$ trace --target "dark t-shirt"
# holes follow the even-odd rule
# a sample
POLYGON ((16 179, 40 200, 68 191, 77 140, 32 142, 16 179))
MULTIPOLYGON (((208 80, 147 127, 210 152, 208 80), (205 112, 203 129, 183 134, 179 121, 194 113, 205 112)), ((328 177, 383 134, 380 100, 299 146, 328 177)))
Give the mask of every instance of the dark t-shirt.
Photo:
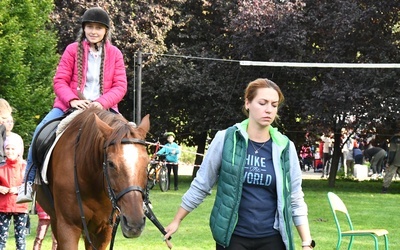
POLYGON ((279 232, 273 228, 277 206, 276 177, 272 160, 272 140, 267 141, 266 144, 253 142, 249 140, 249 144, 247 150, 247 155, 246 164, 244 172, 244 180, 241 200, 239 208, 239 215, 238 222, 235 229, 234 234, 245 237, 254 238, 260 238, 278 234, 279 232))
POLYGON ((383 150, 382 148, 378 147, 374 147, 364 150, 364 154, 365 158, 366 158, 370 160, 374 155, 383 150))

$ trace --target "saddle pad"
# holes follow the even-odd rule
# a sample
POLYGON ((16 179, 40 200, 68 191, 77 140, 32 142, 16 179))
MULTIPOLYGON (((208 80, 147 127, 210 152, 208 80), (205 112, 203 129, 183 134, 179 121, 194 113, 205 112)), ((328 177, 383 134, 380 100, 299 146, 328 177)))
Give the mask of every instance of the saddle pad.
POLYGON ((52 154, 52 152, 58 141, 61 137, 63 134, 65 130, 60 133, 58 133, 53 144, 52 145, 49 149, 47 154, 46 155, 45 160, 44 160, 41 172, 42 181, 46 184, 48 184, 47 175, 47 170, 50 158, 52 154))

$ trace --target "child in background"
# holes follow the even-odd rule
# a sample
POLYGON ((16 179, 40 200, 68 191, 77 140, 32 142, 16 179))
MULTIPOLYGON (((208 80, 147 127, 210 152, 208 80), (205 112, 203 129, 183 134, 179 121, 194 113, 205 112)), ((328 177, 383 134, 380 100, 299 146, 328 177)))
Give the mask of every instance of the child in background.
POLYGON ((6 158, 5 164, 0 169, 0 249, 2 250, 6 248, 6 244, 9 233, 8 233, 12 218, 14 223, 15 241, 17 250, 25 250, 26 246, 25 233, 26 224, 28 213, 28 204, 17 204, 16 202, 18 191, 18 187, 22 184, 26 163, 19 154, 21 151, 19 142, 14 140, 6 140, 4 149, 6 158))
POLYGON ((11 115, 12 111, 12 110, 9 104, 5 99, 1 98, 0 99, 0 164, 4 163, 5 161, 4 146, 4 142, 6 138, 6 128, 4 124, 4 123, 9 116, 11 115))
POLYGON ((174 142, 175 138, 175 134, 172 132, 167 132, 166 134, 168 143, 165 144, 163 148, 159 151, 158 150, 157 155, 165 155, 166 165, 168 169, 168 191, 170 188, 171 170, 173 171, 174 177, 174 190, 177 191, 178 189, 178 168, 180 152, 180 149, 178 144, 174 142))
POLYGON ((23 158, 24 150, 24 143, 22 137, 18 134, 12 131, 14 127, 14 119, 12 115, 11 114, 6 117, 2 117, 5 118, 3 123, 6 129, 6 137, 5 141, 11 140, 18 144, 18 147, 20 151, 21 152, 17 152, 19 156, 19 157, 23 158))
MULTIPOLYGON (((41 248, 42 242, 50 226, 50 217, 36 201, 36 209, 38 217, 38 223, 35 240, 34 243, 33 250, 40 250, 41 248)), ((56 250, 57 248, 57 242, 52 232, 52 250, 56 250)))

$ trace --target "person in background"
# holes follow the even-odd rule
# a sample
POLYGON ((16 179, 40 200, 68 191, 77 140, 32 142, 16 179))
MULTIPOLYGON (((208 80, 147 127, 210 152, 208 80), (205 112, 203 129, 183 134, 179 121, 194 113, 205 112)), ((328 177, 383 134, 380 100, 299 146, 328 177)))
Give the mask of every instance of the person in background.
POLYGON ((306 144, 305 142, 301 148, 300 152, 300 156, 302 160, 303 164, 303 171, 306 171, 306 166, 309 172, 311 167, 312 169, 313 167, 313 153, 308 141, 306 144))
POLYGON ((321 139, 323 142, 323 166, 324 166, 321 178, 328 177, 330 173, 330 163, 328 162, 331 158, 332 154, 331 152, 333 143, 333 133, 329 133, 329 135, 322 134, 321 139))
POLYGON ((388 151, 388 155, 387 162, 389 167, 388 168, 384 177, 383 182, 382 193, 386 193, 392 181, 395 174, 397 174, 400 167, 400 122, 398 122, 396 127, 397 131, 391 138, 390 141, 390 145, 388 151))
POLYGON ((311 237, 307 215, 308 211, 301 185, 302 181, 302 173, 300 168, 296 149, 293 142, 271 125, 277 117, 277 112, 284 99, 283 95, 279 87, 271 80, 259 78, 249 83, 245 91, 244 100, 244 112, 249 118, 222 131, 218 131, 211 143, 199 170, 189 189, 183 196, 181 205, 172 221, 165 229, 167 233, 164 237, 167 239, 178 230, 180 224, 187 215, 202 203, 206 196, 211 194, 212 187, 217 183, 218 187, 210 218, 210 226, 215 241, 217 250, 252 249, 276 250, 295 249, 295 243, 292 232, 294 222, 301 239, 301 246, 303 250, 311 249, 316 245, 311 237))
POLYGON ((320 169, 323 174, 324 168, 324 163, 323 165, 324 160, 323 158, 324 156, 323 151, 324 147, 324 143, 321 139, 320 137, 319 141, 318 150, 319 148, 320 162, 321 162, 320 166, 317 167, 317 169, 320 169))
POLYGON ((166 134, 168 143, 166 143, 162 149, 157 152, 157 155, 165 155, 166 157, 166 165, 168 169, 168 191, 170 188, 171 178, 171 170, 173 171, 174 179, 174 191, 178 190, 178 167, 179 163, 180 149, 178 144, 174 142, 175 138, 175 134, 172 132, 167 132, 166 134))
MULTIPOLYGON (((6 130, 6 136, 5 143, 6 145, 8 141, 12 141, 15 142, 20 150, 20 152, 17 152, 21 160, 22 158, 23 160, 24 148, 24 143, 22 137, 18 134, 12 131, 14 127, 14 119, 11 114, 6 117, 4 117, 4 123, 6 130)), ((25 234, 28 235, 30 234, 30 219, 29 214, 28 212, 26 224, 25 234)))
POLYGON ((314 154, 314 172, 317 172, 321 170, 322 172, 323 168, 323 165, 321 160, 320 151, 319 147, 317 148, 316 149, 316 150, 314 154))
POLYGON ((363 153, 359 146, 358 139, 354 137, 353 140, 353 153, 354 163, 357 164, 363 164, 363 160, 364 158, 363 153))
POLYGON ((342 147, 343 160, 344 172, 345 177, 347 177, 349 173, 353 173, 354 168, 354 164, 353 147, 353 141, 351 137, 349 137, 347 131, 344 131, 342 139, 343 146, 342 147))
POLYGON ((6 130, 6 141, 11 140, 18 144, 18 148, 20 149, 20 153, 19 151, 18 154, 21 158, 23 158, 24 150, 24 143, 22 137, 18 134, 12 131, 14 127, 14 119, 11 114, 8 116, 7 116, 4 122, 4 123, 6 130))
POLYGON ((371 166, 370 166, 372 170, 372 174, 371 178, 376 179, 381 172, 382 171, 381 166, 382 168, 382 163, 387 155, 386 151, 383 149, 379 147, 372 147, 364 150, 364 155, 365 159, 369 161, 371 166))
MULTIPOLYGON (((38 217, 38 223, 36 232, 36 236, 34 241, 33 250, 40 250, 41 248, 42 242, 45 237, 47 232, 50 227, 50 217, 36 201, 36 205, 35 205, 38 217)), ((56 250, 57 248, 57 241, 52 232, 52 250, 56 250)))
POLYGON ((345 147, 348 149, 342 154, 346 153, 346 156, 342 158, 344 158, 346 162, 347 171, 345 176, 350 173, 354 173, 354 163, 355 165, 354 156, 354 145, 353 140, 351 137, 347 139, 347 141, 343 147, 345 147))
POLYGON ((24 172, 26 167, 26 163, 19 154, 21 151, 20 146, 18 141, 10 140, 6 140, 4 146, 6 158, 6 163, 0 169, 0 244, 0 250, 4 250, 6 247, 8 232, 13 217, 16 248, 18 250, 25 250, 26 246, 25 231, 28 214, 28 204, 17 204, 16 200, 18 192, 18 187, 22 184, 24 172))
POLYGON ((12 109, 8 102, 5 99, 1 98, 0 99, 0 164, 3 164, 5 161, 4 146, 4 142, 6 138, 6 128, 5 124, 4 124, 9 116, 11 116, 12 112, 12 109))
MULTIPOLYGON (((126 94, 127 88, 127 80, 124 61, 121 51, 110 43, 111 35, 110 18, 104 10, 98 7, 94 7, 87 10, 82 16, 81 29, 78 35, 77 41, 67 46, 59 62, 53 82, 53 86, 56 97, 54 101, 53 108, 45 117, 35 129, 34 136, 49 121, 61 117, 70 109, 84 110, 90 107, 95 107, 112 111, 118 113, 118 104, 126 94)), ((23 185, 19 192, 17 202, 21 203, 32 201, 32 184, 36 174, 37 166, 33 165, 31 147, 27 156, 28 168, 26 172, 25 181, 27 185, 23 185)))

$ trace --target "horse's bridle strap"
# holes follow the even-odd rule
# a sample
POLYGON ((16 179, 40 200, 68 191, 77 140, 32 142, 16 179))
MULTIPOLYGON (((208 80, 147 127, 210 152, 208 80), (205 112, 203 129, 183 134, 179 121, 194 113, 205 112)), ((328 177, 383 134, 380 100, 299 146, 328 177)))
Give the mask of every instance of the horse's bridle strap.
POLYGON ((138 186, 128 186, 130 187, 126 188, 118 193, 115 198, 117 202, 123 195, 124 195, 129 192, 132 191, 137 191, 141 192, 143 197, 144 197, 144 191, 142 187, 138 186))

